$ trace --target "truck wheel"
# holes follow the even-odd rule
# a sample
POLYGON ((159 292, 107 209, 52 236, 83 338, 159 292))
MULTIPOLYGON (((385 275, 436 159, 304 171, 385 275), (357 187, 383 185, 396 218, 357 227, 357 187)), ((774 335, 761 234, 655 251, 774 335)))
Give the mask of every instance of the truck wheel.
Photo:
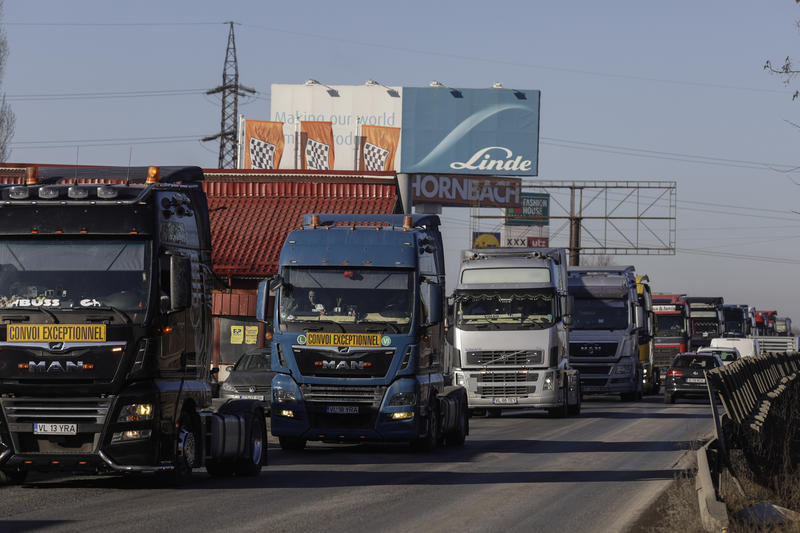
POLYGON ((566 418, 569 414, 567 399, 568 401, 568 392, 566 386, 562 389, 563 391, 561 401, 561 405, 557 407, 547 409, 548 415, 553 418, 566 418))
POLYGON ((569 405, 567 409, 569 416, 580 416, 581 407, 582 399, 581 401, 582 393, 580 389, 580 383, 578 386, 577 402, 573 405, 569 405))
POLYGON ((413 451, 422 452, 431 452, 437 447, 441 440, 440 435, 438 418, 438 408, 435 403, 432 403, 430 413, 427 419, 426 436, 421 438, 412 440, 411 443, 411 447, 413 451))
POLYGON ((183 484, 191 478, 192 470, 196 463, 196 438, 191 423, 191 415, 185 412, 180 417, 175 439, 175 448, 174 469, 166 472, 159 472, 157 477, 162 484, 172 486, 178 486, 183 484))
POLYGON ((28 473, 28 471, 12 469, 4 469, 0 471, 0 484, 14 485, 18 485, 24 483, 28 473))
POLYGON ((235 466, 235 473, 240 476, 257 476, 266 462, 267 452, 266 445, 267 441, 264 417, 262 413, 256 411, 250 419, 246 456, 238 459, 235 466))
POLYGON ((465 443, 466 437, 469 431, 469 420, 465 404, 462 406, 462 412, 460 417, 456 429, 447 434, 445 438, 446 444, 449 446, 461 446, 465 443))
POLYGON ((287 451, 302 451, 306 446, 307 440, 295 437, 279 437, 279 443, 282 450, 287 451))

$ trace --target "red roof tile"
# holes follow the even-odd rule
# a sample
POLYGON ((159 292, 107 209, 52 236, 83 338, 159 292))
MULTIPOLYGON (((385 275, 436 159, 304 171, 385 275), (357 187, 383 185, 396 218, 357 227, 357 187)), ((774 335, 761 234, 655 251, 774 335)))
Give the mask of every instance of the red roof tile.
POLYGON ((396 184, 392 176, 336 175, 282 174, 247 176, 217 173, 207 170, 204 186, 211 211, 212 255, 214 270, 218 275, 264 277, 275 273, 282 244, 290 230, 299 227, 303 216, 309 213, 392 213, 398 200, 396 184))

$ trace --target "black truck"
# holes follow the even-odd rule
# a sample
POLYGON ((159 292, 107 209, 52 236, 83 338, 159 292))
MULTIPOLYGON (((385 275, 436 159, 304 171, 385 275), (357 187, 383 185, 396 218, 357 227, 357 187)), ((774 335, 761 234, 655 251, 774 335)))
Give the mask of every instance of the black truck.
POLYGON ((237 400, 212 409, 211 328, 211 241, 207 202, 202 189, 203 174, 201 168, 100 168, 30 167, 25 185, 0 185, 0 474, 6 482, 22 482, 30 470, 53 472, 156 472, 167 484, 185 480, 195 468, 205 466, 211 475, 257 475, 266 461, 266 420, 259 401, 237 400))

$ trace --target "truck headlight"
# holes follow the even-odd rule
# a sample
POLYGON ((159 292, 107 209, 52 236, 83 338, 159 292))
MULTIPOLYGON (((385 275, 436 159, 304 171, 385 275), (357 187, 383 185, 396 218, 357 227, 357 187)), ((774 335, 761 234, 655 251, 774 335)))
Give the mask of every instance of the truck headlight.
POLYGON ((545 374, 544 381, 543 390, 547 390, 551 391, 554 390, 554 373, 552 372, 546 372, 545 374))
POLYGON ((616 373, 619 374, 630 374, 632 371, 632 366, 630 365, 620 365, 616 366, 616 373))
POLYGON ((413 392, 406 392, 402 393, 398 393, 393 395, 390 400, 388 405, 393 406, 414 405, 416 402, 416 394, 413 392))
POLYGON ((273 389, 273 401, 277 403, 290 402, 296 401, 296 396, 294 392, 281 389, 273 389))
POLYGON ((154 413, 154 408, 152 404, 146 403, 148 404, 130 404, 123 406, 118 417, 117 422, 135 422, 153 419, 154 413))
POLYGON ((236 392, 236 390, 234 386, 233 385, 226 381, 221 384, 221 389, 222 391, 231 392, 236 392))
POLYGON ((466 381, 465 379, 465 375, 461 372, 455 372, 454 374, 455 384, 458 385, 465 386, 466 381))

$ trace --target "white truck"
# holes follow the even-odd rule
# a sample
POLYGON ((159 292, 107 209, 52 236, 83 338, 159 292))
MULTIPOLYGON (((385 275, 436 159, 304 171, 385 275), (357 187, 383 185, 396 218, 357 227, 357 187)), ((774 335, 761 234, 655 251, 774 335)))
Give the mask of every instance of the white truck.
POLYGON ((544 248, 540 249, 486 249, 464 250, 457 285, 450 302, 448 338, 452 346, 455 384, 466 386, 469 409, 484 410, 491 416, 499 416, 502 409, 527 407, 546 409, 552 417, 563 417, 580 414, 581 399, 579 373, 569 365, 567 328, 571 318, 571 300, 568 295, 566 254, 564 249, 544 248))

